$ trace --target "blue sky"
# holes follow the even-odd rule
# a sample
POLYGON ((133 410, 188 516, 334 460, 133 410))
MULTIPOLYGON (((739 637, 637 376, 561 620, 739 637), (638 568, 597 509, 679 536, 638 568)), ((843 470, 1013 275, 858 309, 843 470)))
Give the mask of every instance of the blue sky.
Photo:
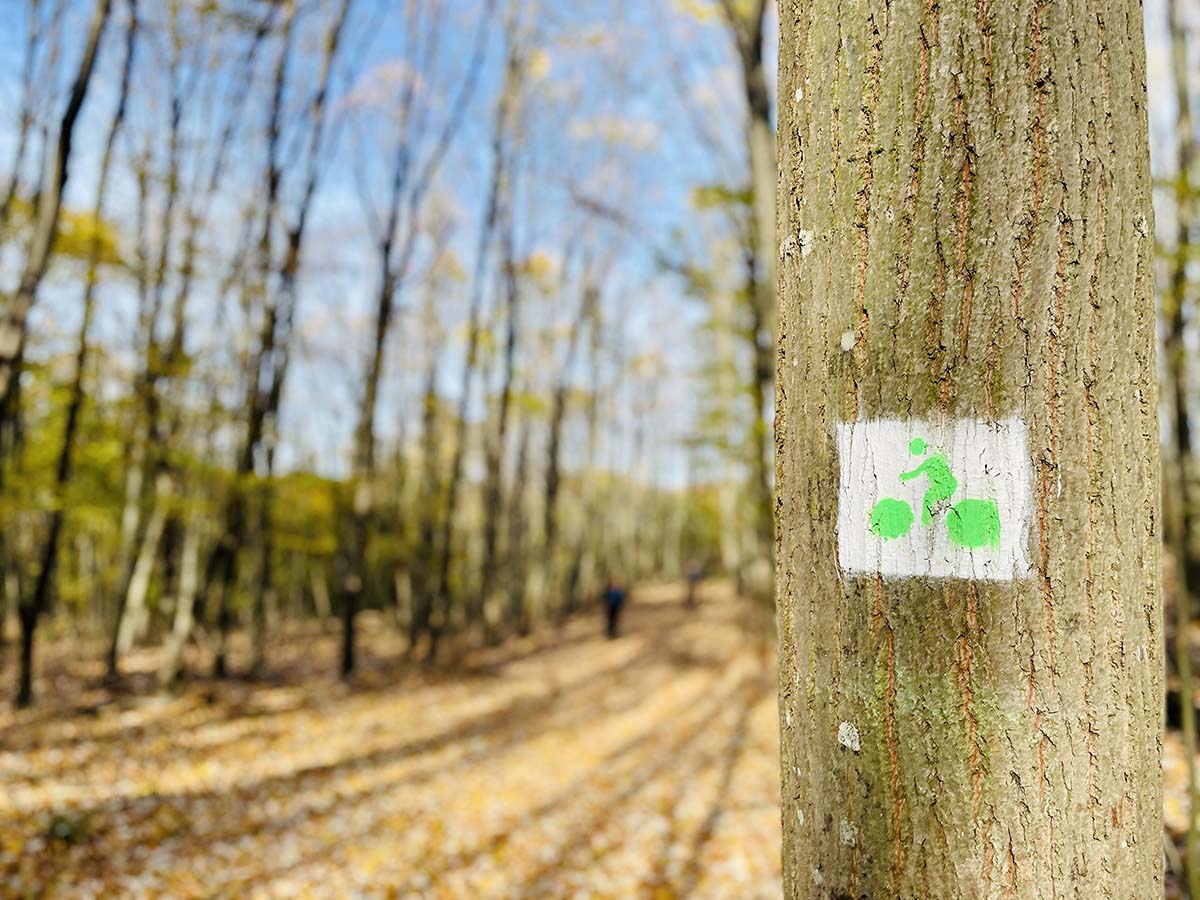
MULTIPOLYGON (((736 176, 740 162, 738 98, 729 47, 722 29, 680 17, 666 6, 622 0, 581 0, 569 4, 547 3, 531 17, 530 43, 546 67, 531 91, 518 202, 520 252, 561 256, 567 231, 578 221, 566 198, 571 188, 606 203, 635 225, 633 231, 599 223, 591 228, 592 255, 608 259, 604 306, 610 323, 621 323, 625 355, 659 360, 657 429, 659 479, 679 484, 687 464, 676 442, 690 432, 696 411, 697 331, 705 310, 655 264, 655 249, 686 257, 703 249, 690 234, 689 194, 694 185, 736 176), (718 155, 697 146, 681 89, 716 129, 733 137, 718 155)), ((344 121, 311 217, 301 301, 301 351, 291 377, 283 417, 282 465, 315 462, 326 471, 340 471, 345 461, 376 278, 362 198, 364 181, 376 192, 395 143, 378 113, 342 108, 344 121)), ((465 271, 473 265, 476 223, 486 196, 493 100, 501 82, 504 47, 496 28, 473 103, 439 176, 431 203, 456 223, 450 242, 465 271)), ((160 76, 171 51, 160 37, 141 42, 139 74, 109 210, 132 248, 137 190, 126 163, 144 146, 145 136, 159 129, 159 168, 169 89, 160 76)), ((402 5, 357 1, 334 86, 340 98, 395 68, 405 51, 402 5)), ((207 250, 218 259, 227 256, 238 231, 239 205, 261 182, 260 142, 270 53, 264 55, 240 128, 236 165, 214 205, 207 250)), ((120 28, 110 28, 81 124, 66 202, 76 208, 90 208, 103 129, 113 105, 118 78, 120 28)), ((385 440, 411 412, 424 351, 413 323, 422 288, 416 283, 401 293, 379 423, 385 440)), ((448 0, 440 82, 431 86, 431 103, 444 108, 472 51, 483 0, 448 0)), ((76 273, 61 267, 44 291, 34 322, 34 354, 58 350, 77 322, 76 273)), ((237 304, 219 304, 211 286, 200 288, 192 305, 192 346, 215 365, 229 364, 237 330, 231 320, 237 304)), ((134 285, 126 277, 105 285, 95 333, 111 353, 133 365, 134 285)), ((0 130, 0 161, 11 159, 24 29, 0 33, 0 105, 8 119, 0 130)), ((463 347, 461 328, 469 286, 464 282, 437 301, 449 336, 441 369, 445 395, 457 392, 463 347)), ((308 52, 296 78, 312 83, 322 2, 302 3, 299 46, 308 52)), ((90 3, 66 0, 63 54, 74 57, 90 3)), ((203 110, 185 116, 185 140, 211 139, 217 121, 203 110)), ((569 312, 544 304, 531 310, 539 325, 562 325, 569 312)), ((22 22, 27 13, 19 0, 0 0, 0 16, 22 22)), ((231 63, 222 78, 203 82, 225 91, 234 87, 231 63)), ((161 25, 163 5, 141 6, 161 25)), ((308 96, 298 89, 293 104, 308 96)))
MULTIPOLYGON (((605 261, 604 310, 624 354, 657 368, 655 438, 658 480, 678 485, 687 477, 688 461, 682 442, 693 433, 702 405, 705 308, 655 263, 655 251, 699 261, 725 232, 716 217, 697 216, 688 200, 694 186, 743 179, 742 110, 729 39, 715 17, 701 20, 679 12, 674 4, 619 0, 573 0, 569 3, 527 0, 530 50, 539 54, 539 74, 529 88, 517 192, 519 254, 560 258, 579 217, 568 200, 571 190, 603 203, 632 225, 627 229, 596 221, 588 230, 588 253, 605 261)), ((395 69, 405 54, 404 4, 357 0, 334 83, 340 123, 311 219, 301 300, 300 349, 284 403, 282 465, 314 463, 329 473, 344 470, 376 276, 362 190, 378 199, 396 138, 386 125, 387 105, 346 102, 395 69)), ((504 42, 494 27, 478 89, 431 195, 431 208, 450 225, 450 246, 464 272, 471 272, 491 157, 492 111, 502 77, 504 42)), ((134 244, 136 188, 127 164, 156 130, 160 167, 168 90, 160 77, 169 51, 161 36, 144 42, 111 208, 129 248, 134 244)), ((240 205, 258 189, 270 51, 264 55, 243 117, 229 179, 213 207, 213 225, 205 233, 212 270, 220 271, 237 235, 240 205)), ((402 289, 379 419, 385 440, 411 419, 426 354, 416 322, 424 287, 417 282, 402 289)), ((67 201, 74 208, 90 208, 102 134, 117 91, 120 28, 110 28, 81 124, 67 201)), ((1152 150, 1156 175, 1169 171, 1172 100, 1163 0, 1146 0, 1152 150)), ((0 19, 15 25, 0 31, 0 172, 6 175, 14 140, 27 3, 22 0, 0 0, 0 19)), ((428 95, 432 108, 443 111, 471 55, 485 0, 448 0, 441 63, 428 95)), ((219 304, 211 283, 200 287, 192 307, 192 348, 213 366, 231 368, 237 335, 236 303, 219 304)), ((60 350, 78 319, 77 273, 60 266, 45 288, 34 321, 34 355, 60 350)), ((108 351, 131 366, 135 298, 128 276, 104 285, 96 334, 108 351)), ((441 370, 443 395, 452 399, 458 390, 469 283, 444 284, 436 302, 447 336, 441 370)), ((306 99, 315 75, 315 50, 329 0, 302 1, 293 110, 306 99)), ((74 60, 89 1, 64 0, 63 58, 74 60)), ((536 296, 528 301, 529 324, 560 331, 571 312, 536 296)), ((211 140, 217 122, 197 101, 185 119, 185 140, 211 140)), ((530 354, 524 380, 544 391, 553 365, 530 354)), ((0 249, 0 277, 11 280, 17 250, 0 249)), ((236 86, 229 62, 222 77, 203 82, 225 92, 236 86)), ((614 458, 629 464, 631 432, 619 435, 614 458)), ((641 400, 629 387, 617 400, 631 410, 641 400)), ((166 4, 141 4, 160 25, 166 4)), ((44 108, 59 109, 62 84, 44 108)), ((284 191, 296 191, 297 172, 291 171, 284 191)))

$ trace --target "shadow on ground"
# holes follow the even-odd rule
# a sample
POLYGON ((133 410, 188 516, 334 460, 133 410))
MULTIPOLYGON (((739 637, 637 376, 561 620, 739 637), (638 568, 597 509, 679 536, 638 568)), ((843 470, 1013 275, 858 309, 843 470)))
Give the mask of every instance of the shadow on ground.
MULTIPOLYGON (((64 699, 48 711, 5 716, 0 747, 0 894, 16 896, 327 897, 527 898, 554 897, 778 897, 778 757, 773 672, 746 604, 713 585, 697 612, 687 610, 673 587, 642 591, 631 606, 620 639, 605 640, 595 620, 470 656, 459 673, 376 664, 357 687, 340 686, 320 667, 329 649, 309 635, 308 670, 297 664, 297 647, 272 648, 290 678, 218 687, 198 682, 170 700, 123 695, 113 704, 64 699)), ((86 673, 76 679, 82 690, 95 690, 86 673)))

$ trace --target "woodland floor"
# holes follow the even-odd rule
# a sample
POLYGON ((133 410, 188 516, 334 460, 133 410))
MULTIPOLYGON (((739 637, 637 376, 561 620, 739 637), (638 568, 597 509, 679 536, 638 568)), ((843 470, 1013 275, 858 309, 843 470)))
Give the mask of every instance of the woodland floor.
MULTIPOLYGON (((597 614, 562 629, 469 657, 458 671, 426 671, 396 663, 398 643, 379 622, 367 623, 365 674, 350 688, 335 681, 336 635, 307 632, 271 648, 268 681, 194 682, 178 697, 155 697, 147 688, 156 661, 151 651, 131 658, 128 690, 113 697, 102 686, 93 650, 56 640, 44 654, 43 706, 18 714, 0 705, 0 897, 344 898, 776 898, 780 896, 777 732, 773 653, 748 606, 714 584, 695 613, 684 608, 677 588, 645 589, 633 597, 620 639, 604 640, 597 614)), ((2 675, 11 684, 11 659, 2 675)))
MULTIPOLYGON (((604 640, 598 616, 468 657, 452 669, 432 670, 400 662, 404 643, 381 619, 364 616, 362 675, 349 687, 334 678, 338 648, 335 630, 307 629, 271 646, 265 680, 193 681, 176 697, 154 695, 155 650, 134 653, 120 691, 104 687, 100 647, 73 643, 61 635, 42 651, 39 707, 18 714, 0 700, 0 898, 404 898, 482 900, 490 898, 723 898, 753 900, 780 897, 777 731, 773 655, 759 612, 716 584, 705 587, 698 611, 685 610, 678 588, 641 589, 629 607, 620 639, 604 640)), ((1187 821, 1186 767, 1179 734, 1170 731, 1165 740, 1166 824, 1178 844, 1187 821)), ((13 684, 11 647, 0 670, 0 687, 13 684)), ((204 655, 193 649, 192 671, 207 671, 204 655)), ((1179 897, 1174 878, 1168 878, 1167 898, 1179 897)))

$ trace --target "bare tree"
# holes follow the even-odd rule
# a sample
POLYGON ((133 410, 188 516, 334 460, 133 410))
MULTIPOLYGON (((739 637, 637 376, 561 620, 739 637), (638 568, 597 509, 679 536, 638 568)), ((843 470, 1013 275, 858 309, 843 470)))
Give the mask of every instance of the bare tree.
POLYGON ((414 71, 403 81, 398 100, 400 137, 390 165, 388 203, 382 221, 370 210, 377 250, 379 281, 371 346, 363 376, 359 412, 354 441, 351 520, 343 554, 346 565, 341 589, 343 632, 341 670, 347 676, 355 669, 355 618, 360 607, 366 579, 366 545, 372 511, 376 456, 376 410, 386 347, 394 313, 396 294, 410 271, 426 199, 477 86, 485 50, 493 0, 486 0, 462 80, 440 125, 431 117, 430 98, 418 96, 418 78, 434 79, 440 46, 443 10, 439 0, 409 0, 406 13, 406 56, 414 71))
POLYGON ((110 15, 112 0, 95 0, 82 51, 61 119, 53 148, 45 148, 44 185, 39 193, 34 224, 18 285, 14 293, 4 298, 0 313, 0 434, 8 432, 9 419, 14 415, 11 400, 24 352, 28 316, 47 268, 58 227, 64 189, 67 181, 76 122, 87 95, 104 30, 110 15))
MULTIPOLYGON (((256 59, 275 17, 274 7, 249 25, 250 35, 246 50, 232 73, 232 91, 217 121, 222 123, 208 159, 198 153, 192 182, 184 188, 183 128, 185 114, 197 104, 201 76, 211 66, 205 58, 205 38, 191 42, 189 56, 181 7, 171 6, 168 19, 171 53, 168 69, 168 113, 165 192, 157 252, 151 250, 148 243, 150 145, 136 166, 139 186, 138 219, 138 345, 140 364, 132 386, 137 401, 125 451, 126 464, 120 571, 107 660, 108 677, 119 675, 119 660, 143 634, 149 621, 148 593, 161 542, 177 501, 181 481, 170 457, 177 447, 183 414, 180 405, 170 400, 181 388, 188 369, 186 351, 188 312, 196 277, 199 239, 227 170, 230 153, 252 83, 256 59), (171 265, 177 225, 183 227, 178 266, 171 265), (166 335, 159 337, 159 325, 166 312, 166 335), (168 305, 168 286, 175 283, 168 305)), ((226 285, 238 278, 246 251, 235 251, 226 285)))
POLYGON ((766 410, 773 397, 776 319, 775 277, 777 250, 775 219, 776 162, 774 132, 771 119, 771 100, 766 78, 764 52, 764 24, 770 0, 751 0, 743 4, 735 0, 719 0, 734 41, 742 71, 742 83, 748 118, 746 137, 753 211, 752 240, 748 246, 745 263, 747 290, 751 298, 753 354, 752 398, 755 415, 752 445, 754 452, 753 463, 757 493, 757 529, 761 551, 769 555, 773 552, 772 451, 766 410))
MULTIPOLYGON (((235 464, 235 479, 224 507, 221 530, 207 562, 205 584, 216 597, 218 640, 213 672, 220 678, 228 673, 227 638, 233 623, 230 594, 237 577, 238 553, 246 533, 248 511, 245 484, 263 454, 269 480, 272 455, 268 448, 264 453, 264 441, 280 406, 291 354, 297 295, 296 285, 308 216, 326 158, 325 134, 328 127, 329 87, 342 33, 352 0, 341 0, 327 30, 317 88, 304 113, 308 137, 303 180, 295 210, 285 226, 285 246, 281 261, 275 262, 274 233, 281 217, 282 147, 284 100, 292 56, 297 8, 292 1, 286 5, 268 115, 265 172, 265 192, 257 251, 257 275, 254 289, 262 300, 258 328, 246 375, 246 392, 242 413, 246 424, 235 464), (271 283, 277 271, 277 287, 271 283)), ((264 558, 269 567, 269 550, 264 558)))
MULTIPOLYGON (((568 329, 567 344, 556 375, 550 415, 546 464, 543 515, 543 557, 550 595, 556 598, 558 585, 556 562, 559 540, 559 500, 561 476, 561 450, 568 398, 573 370, 575 366, 582 330, 587 323, 595 321, 600 299, 600 287, 597 282, 598 274, 585 266, 580 287, 578 304, 568 329)), ((559 601, 564 616, 575 612, 575 598, 573 588, 569 588, 559 601)))
POLYGON ((89 337, 95 306, 95 295, 103 245, 102 236, 108 185, 116 140, 125 118, 138 29, 138 15, 136 0, 127 0, 130 18, 127 30, 118 99, 105 139, 92 214, 94 229, 87 260, 81 305, 82 313, 78 336, 74 372, 63 435, 55 472, 55 501, 42 551, 38 573, 32 592, 21 604, 22 646, 17 705, 27 707, 33 700, 33 652, 36 627, 47 606, 59 553, 62 529, 66 514, 65 493, 70 481, 79 421, 85 398, 85 381, 89 350, 89 337))
MULTIPOLYGON (((491 189, 478 256, 476 277, 482 282, 482 268, 486 260, 484 241, 491 239, 493 230, 499 231, 499 263, 506 322, 502 380, 496 411, 496 427, 485 441, 486 479, 483 496, 484 509, 483 541, 480 583, 471 603, 468 615, 472 626, 487 630, 488 597, 495 591, 499 521, 502 513, 504 453, 507 439, 520 328, 520 285, 518 280, 515 241, 515 154, 520 112, 522 71, 524 64, 517 4, 512 4, 507 17, 506 36, 508 50, 504 79, 498 98, 492 137, 491 189)), ((458 440, 465 440, 460 419, 458 440)))

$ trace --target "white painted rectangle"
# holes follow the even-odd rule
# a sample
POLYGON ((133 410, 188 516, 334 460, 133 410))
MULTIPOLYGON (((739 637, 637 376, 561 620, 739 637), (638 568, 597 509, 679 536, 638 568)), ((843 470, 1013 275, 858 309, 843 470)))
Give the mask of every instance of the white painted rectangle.
POLYGON ((879 574, 888 577, 941 577, 1001 581, 1028 577, 1032 570, 1029 547, 1033 517, 1032 478, 1026 425, 1016 417, 992 423, 962 418, 945 422, 881 419, 838 424, 836 436, 840 471, 839 506, 837 527, 839 562, 844 573, 879 574), (897 532, 906 520, 902 504, 908 504, 914 518, 905 533, 888 538, 872 531, 872 515, 881 499, 899 500, 884 507, 898 516, 877 519, 876 526, 882 532, 897 532), (923 501, 932 486, 929 526, 922 523, 923 501), (919 444, 909 449, 915 438, 927 443, 923 453, 919 444), (931 462, 918 475, 911 474, 926 461, 931 462), (986 543, 968 544, 986 534, 986 543))

